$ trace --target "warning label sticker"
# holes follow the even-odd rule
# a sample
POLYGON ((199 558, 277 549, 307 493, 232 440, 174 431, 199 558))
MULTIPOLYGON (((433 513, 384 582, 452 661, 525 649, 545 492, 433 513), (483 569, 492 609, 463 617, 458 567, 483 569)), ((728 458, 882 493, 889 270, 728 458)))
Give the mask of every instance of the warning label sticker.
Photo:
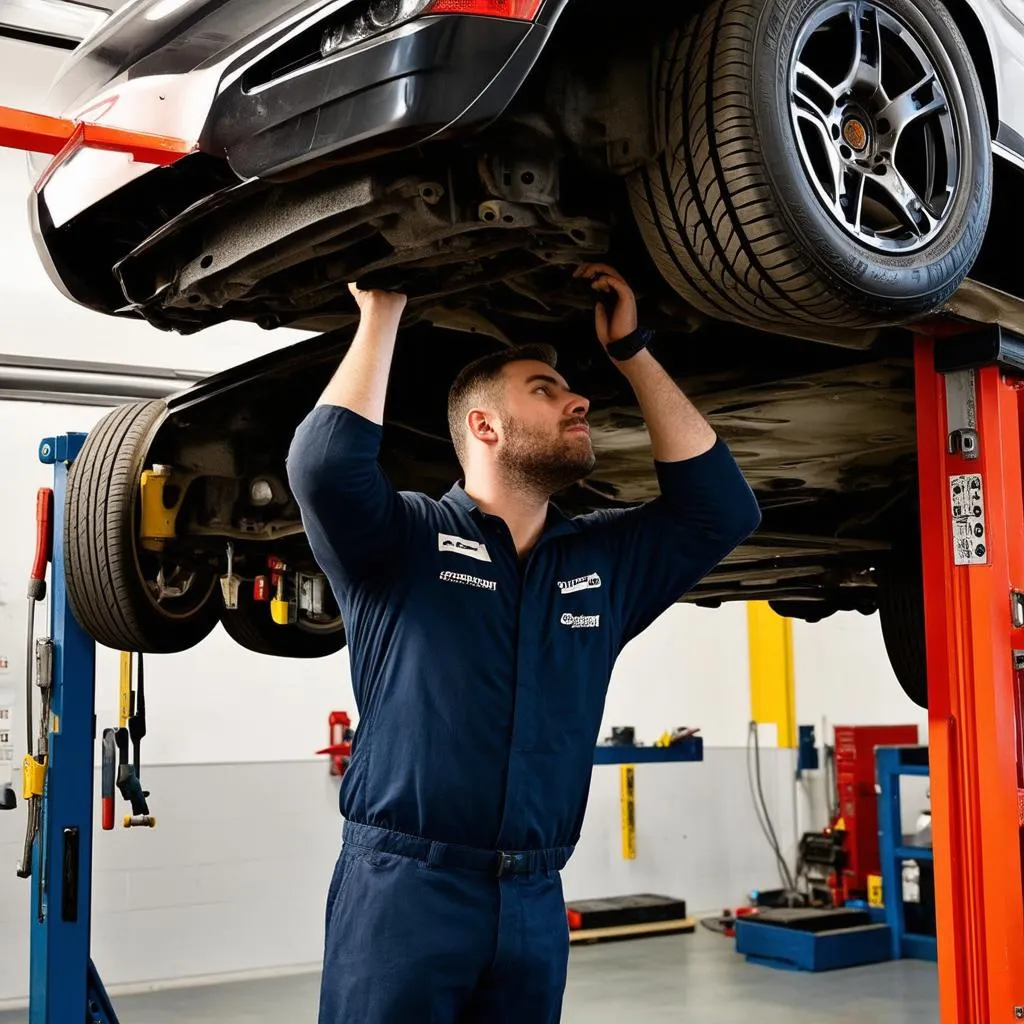
POLYGON ((11 730, 12 726, 12 716, 13 692, 4 688, 0 688, 0 786, 11 786, 13 779, 14 744, 11 730))
POLYGON ((982 479, 978 473, 950 476, 950 490, 952 517, 952 530, 954 565, 979 565, 988 563, 988 543, 986 529, 982 479))

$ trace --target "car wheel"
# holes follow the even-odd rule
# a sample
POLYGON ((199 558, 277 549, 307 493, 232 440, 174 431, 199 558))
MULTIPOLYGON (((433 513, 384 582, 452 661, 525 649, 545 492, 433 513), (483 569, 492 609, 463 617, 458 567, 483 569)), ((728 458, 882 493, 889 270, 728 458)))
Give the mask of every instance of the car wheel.
POLYGON ((76 619, 94 640, 113 649, 151 653, 175 653, 195 646, 215 627, 218 617, 217 578, 212 569, 174 566, 139 545, 140 503, 140 480, 152 438, 166 411, 162 400, 124 405, 106 414, 89 434, 68 475, 65 509, 65 571, 69 601, 76 619), (156 583, 162 569, 165 575, 163 589, 156 583))
POLYGON ((910 700, 921 708, 928 708, 928 690, 926 664, 926 641, 923 584, 919 565, 895 565, 887 571, 879 586, 879 612, 884 643, 894 674, 910 700))
POLYGON ((250 593, 243 589, 239 592, 238 608, 224 609, 221 614, 221 622, 228 635, 243 647, 258 654, 292 658, 322 658, 333 654, 345 647, 346 635, 340 617, 322 625, 301 619, 295 624, 283 626, 273 622, 268 603, 255 601, 250 593))
POLYGON ((641 233, 662 275, 682 297, 707 314, 778 332, 814 330, 825 341, 829 331, 905 322, 935 309, 955 291, 978 255, 988 218, 991 192, 990 130, 981 90, 968 49, 949 13, 935 0, 767 0, 716 0, 659 42, 654 55, 652 108, 659 137, 659 156, 629 177, 631 202, 641 233))

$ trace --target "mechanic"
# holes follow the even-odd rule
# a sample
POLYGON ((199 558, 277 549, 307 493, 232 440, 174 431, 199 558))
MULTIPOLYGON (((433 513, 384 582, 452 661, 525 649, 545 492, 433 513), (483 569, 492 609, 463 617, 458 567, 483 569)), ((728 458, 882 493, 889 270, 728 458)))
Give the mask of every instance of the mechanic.
POLYGON ((289 477, 314 554, 333 586, 346 626, 359 723, 341 793, 343 845, 328 892, 320 1024, 514 1024, 559 1021, 570 947, 560 876, 580 833, 609 677, 619 651, 755 529, 761 516, 753 496, 727 448, 645 346, 633 291, 613 267, 589 263, 575 272, 610 301, 595 304, 596 334, 634 390, 648 427, 661 494, 644 506, 567 518, 549 501, 553 494, 588 475, 595 465, 585 399, 569 390, 547 346, 524 346, 486 356, 463 369, 450 390, 448 422, 465 478, 440 500, 394 489, 378 463, 387 384, 405 296, 350 287, 360 309, 360 326, 337 372, 294 436, 289 455, 289 477))

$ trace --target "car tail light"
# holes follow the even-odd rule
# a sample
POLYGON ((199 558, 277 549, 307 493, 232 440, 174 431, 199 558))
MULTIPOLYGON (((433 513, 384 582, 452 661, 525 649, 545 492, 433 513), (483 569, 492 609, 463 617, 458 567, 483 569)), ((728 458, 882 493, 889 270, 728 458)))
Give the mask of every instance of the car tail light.
POLYGON ((544 0, 370 0, 357 15, 347 15, 346 8, 341 11, 344 20, 332 24, 323 31, 320 46, 321 56, 326 57, 391 30, 426 14, 457 14, 485 16, 515 20, 533 21, 544 0))
POLYGON ((486 16, 531 21, 535 18, 543 0, 434 0, 427 8, 427 13, 437 14, 442 13, 451 13, 486 16))

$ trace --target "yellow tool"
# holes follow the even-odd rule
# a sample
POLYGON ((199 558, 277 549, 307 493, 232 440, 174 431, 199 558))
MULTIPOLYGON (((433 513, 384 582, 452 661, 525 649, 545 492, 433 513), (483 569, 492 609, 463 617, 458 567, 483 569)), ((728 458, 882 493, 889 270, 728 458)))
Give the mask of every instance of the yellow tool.
POLYGON ((46 758, 41 762, 31 755, 26 755, 23 761, 22 779, 23 783, 23 799, 28 800, 34 797, 42 797, 44 789, 46 769, 46 758))
POLYGON ((635 765, 621 765, 620 770, 620 800, 623 860, 636 860, 635 784, 635 765))
POLYGON ((120 728, 126 728, 133 712, 132 687, 132 671, 133 665, 131 652, 121 651, 120 657, 119 721, 120 728))
POLYGON ((140 483, 141 507, 140 540, 142 547, 154 551, 161 551, 168 540, 176 536, 176 520, 189 486, 196 474, 175 473, 170 466, 158 465, 142 473, 140 483))
POLYGON ((272 620, 279 625, 290 625, 294 620, 294 604, 287 599, 284 566, 278 575, 275 597, 270 600, 270 609, 272 620))
POLYGON ((867 889, 869 906, 878 908, 884 906, 883 897, 883 888, 881 875, 876 875, 872 874, 867 876, 867 889))

